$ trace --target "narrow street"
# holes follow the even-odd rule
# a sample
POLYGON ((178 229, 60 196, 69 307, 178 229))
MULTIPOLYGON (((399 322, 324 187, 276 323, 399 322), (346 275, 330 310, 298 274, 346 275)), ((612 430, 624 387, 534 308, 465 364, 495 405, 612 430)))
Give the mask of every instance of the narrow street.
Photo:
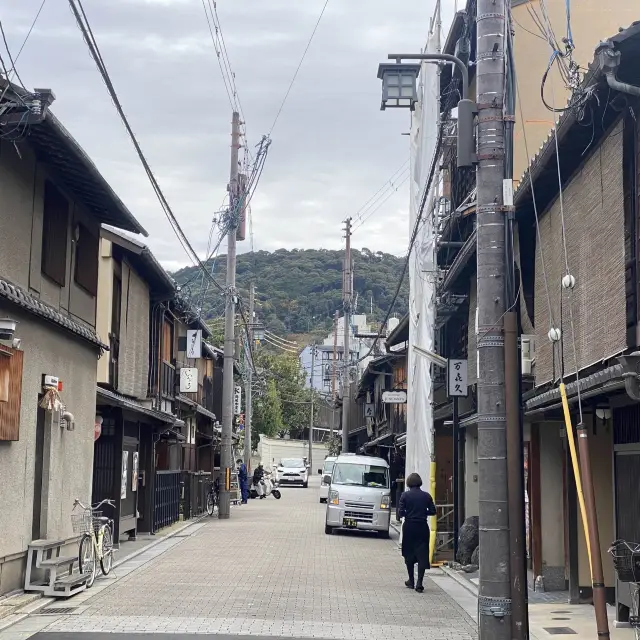
POLYGON ((439 585, 444 579, 436 569, 421 595, 404 588, 405 572, 396 541, 382 540, 372 536, 341 534, 330 536, 324 534, 324 506, 318 502, 317 478, 308 489, 284 489, 281 501, 270 498, 233 509, 229 522, 206 518, 144 554, 115 568, 111 577, 98 579, 90 591, 46 607, 0 633, 0 640, 21 640, 31 637, 54 640, 71 635, 76 639, 100 632, 123 634, 211 634, 220 637, 264 637, 345 639, 429 640, 476 639, 475 622, 439 585), (73 609, 65 613, 51 611, 54 606, 73 609))

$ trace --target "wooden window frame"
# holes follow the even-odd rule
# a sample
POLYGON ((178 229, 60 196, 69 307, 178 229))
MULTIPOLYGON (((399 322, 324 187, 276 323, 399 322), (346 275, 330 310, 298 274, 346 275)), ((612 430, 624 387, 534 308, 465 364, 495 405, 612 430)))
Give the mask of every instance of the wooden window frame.
POLYGON ((70 207, 67 199, 51 181, 46 180, 44 188, 43 209, 43 229, 42 240, 41 273, 61 287, 66 287, 67 247, 68 241, 69 211, 70 207))
POLYGON ((0 441, 19 441, 23 370, 23 351, 0 345, 0 382, 4 388, 2 395, 7 397, 6 401, 0 401, 0 441))
POLYGON ((99 246, 99 238, 91 232, 85 224, 78 222, 76 227, 78 231, 77 238, 75 245, 75 256, 74 279, 76 284, 93 297, 97 297, 98 286, 99 246))

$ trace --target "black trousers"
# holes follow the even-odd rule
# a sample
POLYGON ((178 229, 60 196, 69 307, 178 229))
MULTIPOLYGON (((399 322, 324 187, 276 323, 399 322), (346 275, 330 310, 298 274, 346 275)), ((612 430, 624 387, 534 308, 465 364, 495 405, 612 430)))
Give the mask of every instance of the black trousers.
POLYGON ((409 579, 412 583, 415 578, 414 572, 416 563, 418 566, 418 579, 417 584, 422 585, 423 580, 426 570, 430 568, 429 550, 430 546, 430 533, 428 525, 425 521, 416 522, 414 521, 405 521, 403 528, 402 553, 408 572, 409 579))

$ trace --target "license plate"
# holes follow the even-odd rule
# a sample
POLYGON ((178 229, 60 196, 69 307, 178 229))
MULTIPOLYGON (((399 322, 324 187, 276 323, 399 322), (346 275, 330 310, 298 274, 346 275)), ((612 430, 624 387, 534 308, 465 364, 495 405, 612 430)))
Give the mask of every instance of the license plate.
POLYGON ((344 518, 343 521, 343 526, 347 528, 357 528, 357 521, 353 519, 349 518, 344 518))

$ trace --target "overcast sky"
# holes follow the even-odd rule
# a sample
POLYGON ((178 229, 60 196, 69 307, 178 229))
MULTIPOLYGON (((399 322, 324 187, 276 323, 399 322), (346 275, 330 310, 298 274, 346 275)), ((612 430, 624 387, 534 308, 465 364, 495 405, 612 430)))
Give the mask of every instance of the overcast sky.
MULTIPOLYGON (((341 220, 357 211, 408 160, 408 111, 380 111, 380 81, 376 78, 377 66, 391 52, 417 52, 425 45, 434 0, 331 0, 272 136, 273 141, 260 186, 252 203, 255 249, 300 248, 337 248, 342 246, 341 220)), ((228 179, 231 110, 200 0, 84 0, 83 4, 119 97, 150 163, 181 225, 201 256, 205 253, 212 216, 223 200, 228 179)), ((151 234, 147 242, 164 265, 171 269, 190 264, 174 237, 114 109, 66 1, 48 0, 16 65, 27 88, 51 87, 56 95, 53 111, 88 153, 121 198, 151 234)), ((246 120, 249 146, 255 145, 271 126, 325 0, 217 0, 217 8, 246 120)), ((407 181, 354 234, 353 245, 403 255, 408 241, 408 185, 407 181)), ((0 0, 1 17, 13 55, 17 53, 42 0, 0 0)), ((249 241, 238 246, 241 251, 249 250, 249 241)), ((445 32, 451 11, 445 11, 445 32)))

